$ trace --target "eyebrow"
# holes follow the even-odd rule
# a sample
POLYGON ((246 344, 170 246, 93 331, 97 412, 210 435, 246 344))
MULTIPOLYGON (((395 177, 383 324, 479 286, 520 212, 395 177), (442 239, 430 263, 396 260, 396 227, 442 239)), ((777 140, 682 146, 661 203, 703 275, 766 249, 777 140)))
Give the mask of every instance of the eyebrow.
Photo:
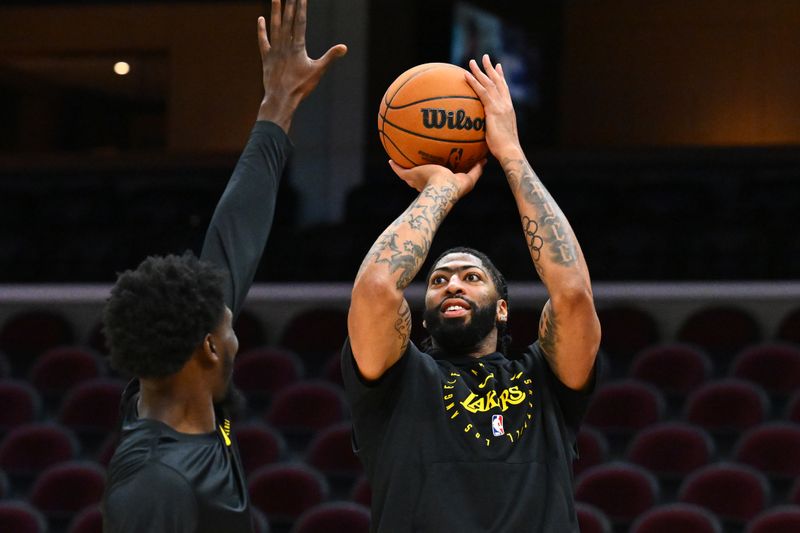
POLYGON ((486 274, 486 271, 478 265, 468 264, 463 266, 455 267, 450 267, 444 266, 436 268, 431 272, 431 276, 436 273, 444 271, 449 273, 458 272, 475 268, 479 270, 484 274, 486 274))

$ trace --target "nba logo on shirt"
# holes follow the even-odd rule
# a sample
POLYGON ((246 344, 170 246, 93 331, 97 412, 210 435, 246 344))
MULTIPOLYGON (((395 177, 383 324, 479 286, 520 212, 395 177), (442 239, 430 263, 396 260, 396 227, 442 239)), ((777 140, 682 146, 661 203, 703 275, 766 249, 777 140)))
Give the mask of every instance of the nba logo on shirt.
POLYGON ((501 436, 505 434, 503 423, 503 415, 498 414, 494 414, 492 417, 492 423, 491 421, 493 436, 501 436))

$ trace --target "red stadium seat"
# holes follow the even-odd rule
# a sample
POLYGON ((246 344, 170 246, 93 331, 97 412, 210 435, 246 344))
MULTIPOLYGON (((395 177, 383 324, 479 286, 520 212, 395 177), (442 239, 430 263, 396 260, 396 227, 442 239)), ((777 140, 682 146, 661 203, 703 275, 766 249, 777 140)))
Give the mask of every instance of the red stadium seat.
POLYGON ((335 307, 322 307, 303 311, 291 317, 282 334, 278 344, 300 355, 309 369, 319 370, 331 353, 340 352, 346 336, 347 328, 347 309, 335 307))
POLYGON ((47 521, 43 514, 38 510, 25 501, 17 500, 0 501, 0 531, 4 532, 23 533, 48 533, 48 528, 47 521))
POLYGON ((76 458, 80 450, 79 442, 72 431, 60 425, 51 423, 31 423, 15 428, 6 435, 0 443, 0 466, 13 480, 15 477, 28 479, 51 465, 76 458))
POLYGON ((27 381, 11 379, 0 379, 0 416, 0 435, 5 434, 9 429, 39 420, 42 414, 42 401, 40 395, 27 381))
POLYGON ((103 533, 103 518, 100 505, 89 505, 81 511, 71 520, 67 533, 103 533))
POLYGON ((280 463, 260 468, 251 474, 248 486, 253 505, 266 514, 270 524, 285 525, 293 522, 305 511, 327 500, 329 493, 329 487, 323 475, 311 467, 303 464, 285 463, 280 463))
POLYGON ((771 409, 771 403, 767 394, 757 385, 750 382, 733 378, 726 378, 706 383, 692 392, 686 402, 683 416, 686 421, 704 428, 714 436, 721 453, 726 453, 730 445, 741 432, 765 421, 771 409))
POLYGON ((110 433, 114 432, 119 427, 119 405, 125 385, 124 381, 112 378, 99 378, 80 383, 71 389, 62 401, 58 416, 59 422, 76 433, 84 446, 88 448, 94 448, 110 433))
POLYGON ((278 391, 303 378, 304 374, 304 368, 301 359, 294 353, 285 349, 274 347, 259 347, 239 354, 235 359, 233 379, 237 387, 243 392, 254 409, 261 409, 266 406, 273 395, 278 391))
POLYGON ((235 434, 245 472, 249 473, 263 466, 280 461, 286 453, 287 447, 282 435, 264 423, 251 422, 235 426, 235 434))
POLYGON ((61 346, 46 350, 35 362, 30 373, 30 381, 50 404, 55 399, 60 399, 69 389, 82 382, 101 377, 106 372, 98 354, 88 348, 77 346, 61 346))
POLYGON ((239 350, 240 354, 257 348, 267 344, 267 333, 265 325, 259 316, 253 311, 246 308, 240 311, 232 327, 237 336, 239 343, 239 350))
POLYGON ((613 533, 613 527, 603 511, 589 504, 577 501, 575 505, 579 527, 581 533, 613 533))
POLYGON ((575 476, 577 476, 588 468, 605 462, 609 456, 609 446, 606 437, 598 430, 584 423, 581 427, 577 436, 577 443, 578 457, 573 464, 573 471, 575 476))
POLYGON ((651 509, 639 516, 630 529, 630 533, 723 533, 723 527, 716 515, 701 507, 692 504, 682 503, 671 503, 658 506, 651 509))
POLYGON ((618 374, 622 374, 621 368, 627 369, 629 363, 636 353, 660 341, 660 335, 656 320, 649 312, 632 305, 616 305, 616 306, 598 309, 598 315, 603 332, 601 343, 601 348, 609 357, 618 374))
POLYGON ((58 313, 42 309, 25 311, 13 315, 5 322, 0 330, 0 349, 8 356, 14 375, 27 375, 28 370, 39 355, 46 350, 53 347, 72 344, 75 338, 72 326, 65 317, 58 313))
POLYGON ((737 355, 732 365, 730 373, 733 377, 744 379, 757 383, 769 394, 785 397, 800 388, 800 348, 794 345, 785 343, 764 343, 746 348, 737 355))
POLYGON ((771 498, 771 490, 768 480, 763 474, 749 466, 732 463, 715 463, 695 471, 686 478, 679 489, 678 500, 681 502, 694 504, 705 508, 714 513, 723 520, 740 527, 760 513, 769 506, 771 498))
POLYGON ((789 491, 788 498, 788 502, 796 505, 800 505, 800 478, 797 478, 789 491))
POLYGON ((99 503, 102 497, 105 485, 105 469, 96 463, 85 461, 67 461, 49 467, 37 477, 30 494, 30 502, 44 512, 48 519, 66 524, 79 512, 91 505, 99 503))
POLYGON ((303 513, 297 520, 291 533, 368 533, 370 524, 370 512, 368 508, 359 504, 351 502, 329 502, 312 507, 303 513))
POLYGON ((613 462, 589 468, 577 478, 575 496, 577 501, 587 503, 601 509, 617 528, 630 523, 639 515, 657 503, 660 497, 660 489, 657 479, 646 470, 636 465, 623 462, 613 462))
POLYGON ((660 391, 648 383, 636 380, 627 379, 609 383, 600 387, 591 401, 585 419, 585 423, 594 426, 605 433, 614 432, 629 434, 662 420, 665 409, 665 401, 660 391))
POLYGON ((629 377, 648 382, 660 389, 667 397, 684 396, 706 381, 713 374, 712 361, 699 347, 683 343, 670 343, 657 345, 646 348, 637 354, 632 362, 629 377))
POLYGON ((677 334, 677 340, 699 346, 705 350, 714 358, 721 362, 737 353, 744 348, 762 340, 761 328, 753 315, 740 307, 725 305, 703 307, 687 317, 681 325, 677 334))
POLYGON ((294 449, 298 446, 304 446, 315 432, 336 423, 343 421, 345 417, 345 404, 343 391, 338 387, 330 383, 319 380, 310 380, 294 383, 276 393, 265 416, 266 421, 281 431, 289 440, 290 447, 294 449))
POLYGON ((800 476, 800 424, 780 422, 773 422, 751 428, 741 436, 734 450, 733 459, 756 468, 771 478, 779 478, 790 479, 800 476))
POLYGON ((711 435, 702 428, 679 422, 666 422, 643 429, 635 435, 626 453, 626 460, 649 470, 663 480, 672 480, 679 479, 696 469, 709 464, 715 457, 715 447, 711 435))
POLYGON ((362 465, 353 452, 351 439, 352 427, 351 422, 342 422, 319 431, 312 440, 306 455, 306 462, 327 475, 342 475, 354 478, 363 471, 362 465))
POLYGON ((768 509, 750 521, 747 525, 745 533, 796 533, 800 531, 800 506, 796 505, 782 505, 768 509))
POLYGON ((361 475, 355 482, 350 493, 350 499, 367 507, 371 507, 371 488, 368 480, 365 475, 361 475))

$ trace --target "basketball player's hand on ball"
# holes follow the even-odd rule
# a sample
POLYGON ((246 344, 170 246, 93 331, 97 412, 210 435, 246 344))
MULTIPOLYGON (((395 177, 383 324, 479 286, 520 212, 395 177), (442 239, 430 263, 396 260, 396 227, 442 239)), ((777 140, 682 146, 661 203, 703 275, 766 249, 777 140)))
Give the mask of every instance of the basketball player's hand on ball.
POLYGON ((332 62, 346 54, 347 48, 343 43, 330 47, 319 59, 309 59, 306 48, 306 24, 307 0, 285 0, 282 10, 281 0, 272 0, 271 7, 269 34, 264 17, 258 17, 258 40, 262 63, 264 96, 258 116, 258 120, 269 120, 275 122, 288 134, 294 112, 301 101, 313 91, 332 62))
POLYGON ((397 175, 411 187, 420 192, 427 186, 450 185, 456 188, 458 200, 471 191, 481 175, 487 161, 484 159, 477 163, 467 173, 455 173, 446 167, 439 165, 430 164, 422 165, 406 169, 391 160, 388 161, 392 169, 397 175))
POLYGON ((470 60, 469 65, 471 73, 466 75, 468 82, 480 99, 484 108, 486 124, 485 132, 487 145, 491 153, 500 161, 509 157, 523 157, 517 130, 516 117, 509 88, 504 77, 502 67, 499 63, 493 67, 488 54, 484 54, 482 58, 483 71, 475 60, 470 60))

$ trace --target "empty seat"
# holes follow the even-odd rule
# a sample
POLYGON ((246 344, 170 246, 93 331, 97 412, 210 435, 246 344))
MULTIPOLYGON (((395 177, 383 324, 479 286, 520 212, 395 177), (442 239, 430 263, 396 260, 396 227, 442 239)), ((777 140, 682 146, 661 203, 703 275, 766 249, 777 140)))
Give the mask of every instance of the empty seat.
POLYGON ((586 469, 606 461, 609 455, 609 446, 606 437, 598 430, 584 423, 581 427, 577 436, 577 443, 578 457, 573 463, 573 472, 576 477, 586 469))
POLYGON ((660 336, 655 318, 647 311, 632 305, 616 305, 616 306, 598 309, 598 315, 603 331, 601 343, 601 348, 609 357, 616 368, 622 373, 621 368, 627 369, 629 363, 635 354, 647 347, 656 343, 660 340, 660 336))
POLYGON ((354 481, 363 471, 362 464, 353 452, 351 439, 352 427, 350 422, 343 422, 321 430, 312 438, 305 456, 305 461, 325 475, 335 493, 339 493, 351 486, 354 481))
POLYGON ((236 318, 232 327, 237 336, 239 343, 239 352, 244 353, 267 344, 267 333, 265 325, 259 316, 253 311, 249 309, 242 309, 236 318))
POLYGON ((236 425, 235 432, 236 438, 240 452, 243 466, 247 474, 263 466, 277 462, 283 458, 287 450, 287 446, 281 434, 266 424, 255 422, 236 425))
POLYGON ((40 417, 42 412, 42 401, 39 394, 27 381, 11 379, 0 379, 0 416, 0 435, 4 435, 9 429, 28 423, 36 422, 40 417))
POLYGON ((89 505, 72 518, 66 533, 103 533, 103 518, 100 504, 89 505))
POLYGON ((7 500, 5 501, 0 501, 0 531, 18 533, 47 533, 48 529, 47 521, 43 514, 38 510, 25 501, 17 500, 7 500))
POLYGON ((306 310, 292 316, 284 329, 278 344, 300 355, 307 366, 311 369, 318 370, 331 353, 340 351, 347 333, 347 313, 345 309, 336 307, 330 308, 321 307, 306 310))
POLYGON ((105 469, 96 463, 85 461, 67 461, 49 467, 37 477, 31 491, 30 502, 45 513, 49 520, 64 523, 68 523, 78 512, 91 505, 99 503, 102 497, 105 485, 105 469))
POLYGON ((756 382, 770 394, 782 396, 787 396, 800 388, 800 348, 792 344, 765 343, 746 348, 738 354, 732 364, 730 373, 734 377, 756 382))
POLYGON ((294 521, 306 510, 327 500, 329 493, 329 487, 323 475, 314 469, 306 465, 298 463, 280 463, 263 467, 253 472, 250 476, 248 487, 253 505, 265 513, 271 524, 285 525, 294 521))
POLYGON ((736 445, 733 456, 734 460, 754 467, 771 477, 789 479, 800 475, 800 424, 780 422, 774 422, 754 427, 743 434, 736 445))
POLYGON ((71 388, 79 383, 100 377, 104 372, 104 368, 98 354, 91 349, 80 346, 61 346, 46 350, 43 354, 38 357, 30 372, 30 381, 43 396, 48 401, 61 397, 71 388))
POLYGON ((58 416, 59 422, 75 431, 85 447, 93 448, 108 434, 116 430, 119 423, 119 407, 121 396, 126 383, 121 380, 112 378, 99 378, 80 383, 73 387, 62 401, 58 416))
POLYGON ((780 322, 777 329, 776 338, 783 341, 791 342, 796 344, 800 344, 800 306, 784 316, 780 322))
POLYGON ((658 506, 648 510, 638 517, 630 529, 630 533, 723 533, 723 525, 714 514, 699 506, 685 503, 671 503, 658 506))
POLYGON ((345 405, 343 391, 333 384, 319 380, 310 380, 295 383, 277 392, 265 416, 266 421, 278 429, 290 440, 289 445, 294 448, 296 444, 304 445, 314 432, 344 420, 345 414, 345 405))
POLYGON ((711 359, 698 347, 683 343, 669 343, 648 347, 638 353, 633 360, 630 371, 630 377, 651 383, 668 396, 684 396, 706 381, 712 374, 713 369, 711 359))
POLYGON ((714 513, 722 519, 737 526, 741 526, 767 508, 771 499, 771 490, 768 480, 763 474, 749 466, 725 462, 711 464, 696 470, 686 478, 679 489, 678 500, 685 503, 691 503, 705 508, 714 513))
POLYGON ((701 308, 689 315, 682 323, 677 334, 677 340, 700 346, 719 361, 723 361, 727 357, 731 357, 747 346, 761 341, 762 337, 761 328, 753 315, 740 307, 729 305, 716 305, 701 308))
POLYGON ((612 533, 613 527, 603 511, 592 505, 581 502, 576 502, 575 506, 579 527, 581 533, 612 533))
POLYGON ((800 506, 796 505, 782 505, 768 509, 750 521, 747 525, 745 533, 796 533, 800 531, 800 506))
POLYGON ((656 478, 646 470, 636 465, 623 462, 613 462, 593 467, 585 471, 576 479, 575 500, 592 505, 600 509, 617 525, 627 524, 633 521, 637 516, 657 503, 660 496, 660 488, 656 478))
POLYGON ((54 464, 72 459, 78 456, 80 447, 77 439, 72 431, 60 425, 51 423, 30 423, 13 429, 5 436, 0 444, 0 468, 4 469, 13 480, 15 477, 28 478, 54 464))
POLYGON ((305 511, 297 520, 291 533, 369 533, 370 513, 368 508, 357 503, 336 501, 320 504, 305 511))
POLYGON ((57 312, 41 309, 20 312, 12 316, 5 322, 0 330, 0 349, 8 356, 14 375, 26 375, 36 357, 49 348, 73 343, 75 338, 73 328, 66 318, 57 312))
POLYGON ((634 436, 626 453, 626 460, 644 467, 664 479, 673 479, 680 478, 700 467, 707 465, 714 459, 715 451, 714 443, 710 434, 702 428, 679 422, 665 422, 642 430, 634 436))
POLYGON ((304 375, 303 363, 295 353, 281 348, 273 347, 259 347, 239 354, 235 359, 233 379, 236 385, 246 396, 254 409, 260 409, 266 406, 272 395, 279 390, 301 379, 304 375))
POLYGON ((709 382, 699 387, 691 393, 686 402, 684 410, 684 418, 689 422, 700 426, 712 432, 740 432, 765 421, 771 409, 771 403, 769 397, 761 387, 751 382, 734 378, 725 378, 709 382))
POLYGON ((370 507, 371 503, 371 487, 369 482, 365 475, 362 475, 357 478, 350 492, 350 499, 355 502, 370 507))
POLYGON ((651 385, 637 380, 627 379, 614 382, 601 386, 591 401, 585 418, 585 422, 605 432, 615 432, 630 433, 660 421, 664 415, 665 407, 665 401, 660 391, 651 385))

